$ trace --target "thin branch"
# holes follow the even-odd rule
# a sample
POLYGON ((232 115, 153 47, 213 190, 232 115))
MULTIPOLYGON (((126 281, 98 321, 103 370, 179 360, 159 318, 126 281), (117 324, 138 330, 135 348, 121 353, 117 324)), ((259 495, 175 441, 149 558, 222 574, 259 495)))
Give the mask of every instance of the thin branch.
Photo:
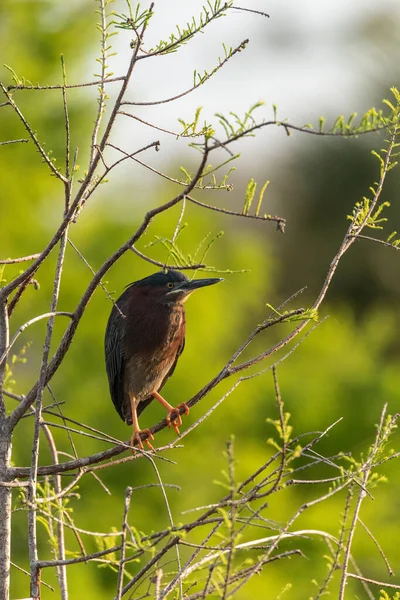
POLYGON ((371 241, 375 243, 378 243, 385 246, 386 247, 399 251, 400 250, 400 246, 396 246, 389 242, 368 236, 364 235, 356 234, 353 236, 358 239, 362 239, 371 241))
POLYGON ((64 86, 62 89, 62 94, 64 114, 65 126, 65 131, 66 135, 65 140, 65 176, 67 181, 65 183, 65 211, 66 213, 69 207, 71 187, 70 175, 70 125, 68 107, 67 96, 65 87, 66 83, 66 73, 64 57, 65 56, 61 55, 61 61, 63 80, 64 86))
MULTIPOLYGON (((157 261, 149 257, 138 250, 135 246, 131 246, 131 251, 141 258, 147 262, 163 269, 166 266, 164 262, 157 261)), ((195 270, 202 269, 206 268, 206 264, 200 263, 199 264, 181 265, 174 265, 173 269, 180 270, 195 270)))
MULTIPOLYGON (((154 147, 157 151, 160 144, 161 143, 157 140, 129 154, 124 152, 125 156, 120 159, 116 161, 111 165, 107 166, 103 159, 102 153, 101 149, 97 147, 97 151, 100 153, 105 170, 103 174, 97 178, 86 195, 85 198, 85 202, 105 179, 110 172, 114 168, 128 159, 136 156, 136 155, 154 147)), ((120 149, 109 143, 107 145, 119 150, 120 149)))
POLYGON ((132 101, 126 101, 122 102, 122 105, 149 106, 153 106, 157 105, 164 104, 175 101, 189 94, 198 88, 211 78, 214 74, 218 71, 236 54, 242 51, 246 46, 249 42, 249 39, 245 39, 234 49, 229 54, 226 58, 222 61, 208 74, 198 83, 195 83, 192 87, 188 89, 183 92, 176 95, 162 100, 142 102, 132 101))
POLYGON ((383 430, 387 407, 386 403, 382 411, 379 425, 377 431, 374 444, 370 452, 366 462, 362 480, 363 486, 359 491, 350 527, 344 555, 342 567, 341 566, 342 573, 338 598, 338 600, 344 600, 345 590, 347 582, 350 554, 353 540, 357 524, 362 503, 366 495, 365 489, 367 485, 372 467, 373 461, 381 443, 381 438, 384 434, 383 430))
POLYGON ((249 219, 264 221, 272 221, 277 222, 280 226, 279 230, 284 233, 284 227, 286 224, 286 219, 278 216, 273 216, 267 214, 263 216, 247 214, 240 213, 228 210, 224 208, 218 207, 201 202, 195 199, 191 196, 187 196, 187 199, 194 204, 210 210, 233 216, 249 219))
POLYGON ((132 488, 128 487, 126 490, 125 496, 124 513, 122 525, 121 539, 120 552, 120 559, 118 571, 117 584, 117 592, 114 600, 121 600, 122 596, 122 592, 124 575, 124 567, 126 555, 126 536, 128 528, 128 515, 130 507, 131 498, 132 494, 132 488))
POLYGON ((38 150, 44 161, 48 166, 53 174, 59 179, 65 183, 66 179, 62 174, 55 166, 53 161, 50 158, 39 141, 35 133, 22 113, 19 108, 14 101, 11 94, 7 90, 0 80, 0 87, 3 92, 6 96, 9 103, 17 114, 33 142, 38 150))
POLYGON ((365 523, 362 521, 360 517, 359 516, 358 521, 362 526, 365 530, 376 546, 381 556, 384 561, 388 571, 389 575, 392 576, 394 575, 394 571, 393 571, 387 558, 384 552, 376 538, 372 533, 365 523))
POLYGON ((400 585, 392 584, 384 582, 382 582, 368 578, 352 573, 347 573, 347 577, 348 577, 359 580, 362 582, 370 583, 376 585, 377 585, 383 588, 388 588, 400 590, 400 585))
POLYGON ((200 137, 204 136, 204 131, 200 131, 199 133, 191 134, 185 134, 177 132, 172 131, 162 127, 158 126, 129 113, 123 111, 119 111, 118 115, 119 114, 133 119, 147 126, 155 129, 162 132, 173 136, 176 138, 189 138, 200 137))
POLYGON ((365 134, 386 130, 388 126, 382 126, 362 131, 348 131, 344 132, 340 131, 336 131, 328 132, 311 129, 306 126, 298 126, 285 122, 287 121, 271 120, 269 121, 264 121, 248 128, 230 137, 224 142, 217 141, 214 145, 210 147, 210 150, 229 145, 229 144, 249 135, 256 131, 265 127, 272 126, 282 127, 288 136, 289 134, 289 130, 293 130, 302 133, 323 137, 339 137, 343 138, 354 137, 365 134))
POLYGON ((98 106, 91 142, 91 146, 89 164, 93 163, 95 153, 97 144, 97 139, 101 123, 101 120, 105 110, 106 102, 106 97, 104 80, 106 79, 107 57, 107 24, 105 6, 105 0, 98 0, 100 7, 100 20, 101 42, 101 57, 99 61, 101 65, 101 69, 100 80, 98 88, 99 93, 98 102, 98 106))
MULTIPOLYGON (((6 300, 0 298, 0 355, 6 355, 9 344, 9 320, 6 300)), ((0 361, 0 422, 2 425, 6 416, 6 412, 3 394, 3 386, 5 374, 6 365, 5 361, 0 361)))
MULTIPOLYGON (((94 86, 99 86, 99 84, 105 84, 123 81, 125 80, 126 76, 120 76, 116 77, 105 78, 104 80, 96 80, 92 82, 88 82, 82 83, 65 85, 61 84, 49 85, 11 85, 6 88, 10 91, 19 90, 30 90, 41 91, 56 90, 80 88, 94 86)), ((9 104, 9 101, 0 105, 0 107, 9 104)))
MULTIPOLYGON (((227 0, 210 16, 207 11, 207 7, 204 7, 205 16, 206 16, 205 20, 200 19, 200 25, 189 31, 184 35, 180 35, 179 38, 158 50, 151 52, 147 52, 139 57, 138 60, 149 58, 155 56, 164 55, 173 52, 183 44, 191 39, 197 34, 203 31, 205 27, 219 17, 224 15, 226 10, 230 8, 232 0, 227 0)), ((153 5, 151 5, 150 12, 152 9, 153 5)))
MULTIPOLYGON (((14 139, 16 140, 11 140, 0 142, 0 146, 17 143, 28 143, 29 141, 29 139, 14 139)), ((0 106, 0 107, 10 103, 8 102, 1 105, 0 106)))
MULTIPOLYGON (((49 504, 57 500, 58 512, 60 519, 57 525, 57 538, 58 554, 57 559, 61 560, 65 560, 65 541, 64 522, 62 518, 63 512, 62 498, 67 492, 67 490, 63 490, 62 488, 60 475, 56 474, 53 479, 54 481, 54 488, 56 493, 54 498, 47 496, 45 500, 49 504)), ((68 593, 67 572, 66 565, 59 565, 57 568, 57 574, 60 590, 61 600, 68 600, 68 593)), ((42 424, 43 429, 48 442, 52 459, 54 464, 58 464, 58 454, 54 439, 50 430, 47 426, 42 424)), ((71 484, 76 485, 80 473, 71 484)))
POLYGON ((18 258, 10 259, 0 259, 0 264, 13 264, 31 261, 32 260, 36 260, 40 255, 40 253, 36 253, 38 254, 34 254, 27 256, 18 258))
POLYGON ((0 357, 0 365, 4 362, 8 355, 11 349, 18 338, 23 332, 26 328, 39 321, 45 319, 53 319, 57 316, 66 316, 72 319, 74 314, 69 312, 63 311, 52 311, 38 316, 31 319, 25 323, 21 326, 19 328, 14 335, 9 344, 4 350, 0 357))
MULTIPOLYGON (((37 290, 40 288, 38 281, 34 277, 34 273, 30 273, 32 274, 24 280, 19 286, 14 295, 10 301, 8 307, 8 314, 10 318, 12 314, 21 298, 23 293, 27 290, 30 285, 33 285, 34 289, 37 290)), ((1 297, 1 292, 0 295, 1 297)))
POLYGON ((241 7, 232 5, 230 8, 242 11, 244 11, 252 13, 263 16, 269 18, 270 16, 270 15, 264 12, 257 10, 241 7))
MULTIPOLYGON (((37 562, 37 566, 39 569, 51 567, 55 567, 67 565, 71 565, 94 560, 102 556, 113 553, 119 550, 121 546, 116 546, 100 551, 87 555, 70 559, 61 560, 39 561, 37 562)), ((113 536, 117 535, 114 532, 113 536)))
POLYGON ((136 575, 132 578, 130 582, 123 587, 121 597, 123 597, 136 583, 142 579, 143 575, 145 575, 169 550, 179 543, 179 536, 174 536, 153 558, 148 561, 136 575))
MULTIPOLYGON (((29 478, 30 484, 28 491, 27 497, 29 505, 28 516, 28 542, 31 571, 30 593, 33 598, 40 597, 40 569, 37 565, 38 559, 37 534, 36 505, 37 474, 39 459, 40 433, 42 417, 42 406, 43 392, 47 382, 45 381, 51 343, 55 322, 56 311, 58 302, 68 233, 68 226, 61 239, 55 272, 51 302, 50 307, 51 315, 47 323, 46 335, 43 350, 39 378, 36 395, 34 431, 32 447, 31 465, 29 478)), ((63 586, 63 596, 66 600, 66 574, 61 571, 59 573, 60 580, 63 586)), ((64 536, 63 529, 58 529, 58 539, 61 539, 63 544, 64 536)), ((57 460, 57 453, 54 448, 53 450, 57 460)), ((19 406, 23 404, 23 400, 19 406)))

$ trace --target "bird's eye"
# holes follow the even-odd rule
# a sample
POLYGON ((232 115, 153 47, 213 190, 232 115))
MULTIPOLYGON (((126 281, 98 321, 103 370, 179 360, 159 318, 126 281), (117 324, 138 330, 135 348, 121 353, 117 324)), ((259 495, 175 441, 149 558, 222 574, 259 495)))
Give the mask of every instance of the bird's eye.
POLYGON ((174 284, 170 282, 168 284, 167 282, 167 287, 170 288, 170 289, 174 287, 174 284))

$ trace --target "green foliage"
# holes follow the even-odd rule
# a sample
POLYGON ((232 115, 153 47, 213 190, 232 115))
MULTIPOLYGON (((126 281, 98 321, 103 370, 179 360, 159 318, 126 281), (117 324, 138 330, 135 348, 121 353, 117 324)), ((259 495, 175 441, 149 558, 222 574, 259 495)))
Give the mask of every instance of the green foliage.
POLYGON ((22 346, 17 354, 12 354, 11 359, 6 364, 5 368, 4 383, 4 388, 11 393, 16 382, 13 375, 13 366, 19 364, 27 364, 27 359, 26 355, 27 351, 31 345, 30 340, 22 346), (9 365, 11 361, 11 366, 9 365))
POLYGON ((212 0, 207 0, 207 4, 202 7, 202 10, 198 18, 193 17, 191 21, 186 23, 183 27, 176 26, 176 32, 171 33, 166 40, 162 40, 153 48, 149 50, 150 53, 161 54, 166 54, 177 51, 180 47, 191 39, 199 32, 203 30, 210 23, 216 19, 225 15, 227 11, 233 3, 233 1, 212 0))
POLYGON ((179 137, 193 137, 204 136, 207 140, 215 133, 211 126, 205 122, 204 123, 200 130, 198 130, 198 124, 201 113, 203 107, 198 107, 195 111, 194 119, 190 122, 185 121, 183 118, 178 118, 179 123, 183 126, 183 131, 179 135, 179 137))
MULTIPOLYGON (((202 10, 198 18, 193 17, 191 21, 187 22, 185 26, 176 25, 176 31, 171 33, 166 40, 160 40, 156 46, 148 50, 147 53, 162 55, 169 54, 175 52, 213 21, 226 14, 227 10, 232 6, 233 1, 223 2, 220 0, 207 0, 207 4, 202 7, 202 10)), ((133 9, 130 0, 126 0, 129 11, 129 15, 123 15, 116 14, 116 19, 115 24, 117 28, 136 31, 147 24, 153 13, 149 9, 142 10, 138 2, 135 12, 133 9)), ((207 74, 206 78, 210 77, 207 74)))
MULTIPOLYGON (((231 167, 222 177, 222 178, 219 182, 214 174, 220 169, 239 158, 240 154, 237 154, 220 163, 215 167, 210 164, 207 165, 198 180, 198 182, 195 187, 197 189, 220 190, 230 191, 233 189, 232 185, 228 182, 229 176, 235 171, 235 167, 231 167), (204 181, 205 177, 207 181, 204 181)), ((180 170, 186 178, 179 183, 186 185, 190 184, 193 180, 194 174, 189 172, 184 166, 180 166, 180 170)))
POLYGON ((218 64, 213 68, 211 72, 205 70, 201 73, 194 69, 193 78, 193 90, 199 87, 205 83, 219 71, 226 63, 229 60, 237 53, 245 49, 247 44, 248 40, 245 41, 238 45, 238 47, 234 48, 230 47, 228 50, 225 44, 223 44, 224 54, 224 58, 218 57, 218 64))
POLYGON ((400 600, 400 592, 395 592, 395 594, 394 596, 390 596, 385 590, 380 590, 380 595, 379 600, 400 600))
POLYGON ((120 29, 131 30, 135 31, 135 32, 148 23, 153 14, 153 12, 148 9, 142 10, 139 1, 137 4, 135 10, 133 10, 130 0, 126 0, 129 12, 129 16, 124 14, 120 15, 115 13, 116 19, 113 23, 116 27, 120 29))
MULTIPOLYGON (((250 209, 252 205, 253 200, 255 196, 257 185, 256 181, 251 177, 249 181, 248 181, 245 193, 245 200, 244 205, 242 210, 242 214, 246 216, 250 214, 250 209)), ((256 208, 254 214, 258 218, 264 196, 264 194, 270 182, 267 180, 261 189, 259 195, 256 208)), ((264 218, 268 218, 270 215, 264 213, 264 218)))
MULTIPOLYGON (((383 202, 379 205, 371 215, 371 200, 365 197, 361 201, 357 202, 353 210, 352 215, 347 215, 347 218, 353 223, 356 228, 362 225, 372 229, 383 229, 383 223, 387 222, 387 218, 381 216, 382 211, 386 208, 390 206, 390 202, 383 202)), ((375 188, 370 188, 373 193, 375 188)))
POLYGON ((291 315, 292 311, 280 311, 273 307, 271 304, 267 303, 266 307, 273 312, 273 316, 267 319, 267 322, 274 321, 278 317, 283 317, 284 322, 294 322, 308 320, 312 320, 318 323, 319 317, 318 310, 313 308, 303 309, 297 314, 292 314, 291 315))
POLYGON ((246 136, 255 136, 252 132, 257 125, 257 123, 253 115, 256 110, 265 104, 262 100, 253 104, 245 114, 243 118, 236 113, 231 111, 228 117, 221 113, 216 113, 220 123, 225 132, 227 140, 233 139, 239 136, 245 137, 246 136))

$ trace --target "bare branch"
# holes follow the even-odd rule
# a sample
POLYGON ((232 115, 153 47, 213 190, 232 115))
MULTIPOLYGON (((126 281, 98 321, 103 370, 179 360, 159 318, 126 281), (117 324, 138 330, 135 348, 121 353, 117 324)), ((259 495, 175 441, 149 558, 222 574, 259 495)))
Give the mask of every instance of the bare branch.
POLYGON ((245 39, 222 61, 208 74, 198 83, 196 83, 190 88, 185 91, 174 96, 166 99, 154 101, 141 102, 133 101, 126 101, 122 102, 122 105, 149 106, 164 104, 175 101, 189 94, 205 83, 207 81, 218 71, 236 54, 240 52, 245 49, 246 45, 249 43, 249 39, 245 39))
POLYGON ((218 212, 225 214, 239 217, 249 219, 264 221, 272 221, 277 222, 280 226, 278 229, 282 232, 284 232, 284 228, 286 223, 286 219, 277 216, 267 215, 262 216, 256 215, 246 214, 234 212, 227 209, 206 204, 195 199, 191 196, 187 196, 188 200, 193 203, 206 209, 218 212))
POLYGON ((44 161, 48 166, 53 174, 59 179, 64 182, 66 182, 66 178, 59 172, 39 141, 35 133, 22 113, 5 87, 1 81, 0 83, 0 88, 3 92, 7 98, 9 104, 14 110, 23 124, 28 134, 38 150, 44 161))
POLYGON ((382 588, 387 588, 400 590, 400 585, 392 584, 384 582, 382 582, 372 579, 361 576, 357 574, 351 573, 347 573, 347 577, 348 577, 359 580, 362 582, 370 583, 376 585, 380 586, 382 588))
MULTIPOLYGON (((90 82, 86 82, 75 84, 71 84, 65 85, 61 84, 49 85, 11 85, 6 88, 10 91, 17 90, 45 91, 52 90, 73 89, 95 86, 99 86, 99 84, 104 84, 113 83, 117 82, 124 81, 126 76, 120 76, 116 77, 110 77, 103 80, 97 80, 90 82)), ((10 104, 7 102, 0 106, 4 106, 10 104)))
MULTIPOLYGON (((27 139, 18 139, 14 140, 11 140, 0 142, 0 146, 17 143, 27 143, 30 141, 27 139)), ((10 104, 8 101, 7 103, 3 103, 0 107, 3 106, 10 104)))
POLYGON ((25 262, 37 259, 40 255, 38 252, 37 254, 35 254, 23 257, 12 259, 0 259, 0 264, 14 264, 18 263, 25 262))

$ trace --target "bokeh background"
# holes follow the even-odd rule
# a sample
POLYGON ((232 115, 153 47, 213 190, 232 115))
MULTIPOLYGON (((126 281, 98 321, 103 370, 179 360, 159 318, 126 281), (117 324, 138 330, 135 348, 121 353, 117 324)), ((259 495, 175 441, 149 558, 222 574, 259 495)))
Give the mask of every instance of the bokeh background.
MULTIPOLYGON (((277 305, 303 286, 308 286, 296 305, 310 306, 347 228, 346 216, 377 177, 377 163, 369 151, 382 146, 382 137, 375 134, 351 140, 320 138, 303 134, 287 137, 282 129, 268 128, 234 147, 242 155, 232 176, 233 191, 213 193, 202 199, 233 209, 242 207, 247 180, 253 176, 260 185, 270 179, 265 209, 288 219, 285 235, 267 223, 249 223, 188 206, 185 216, 186 227, 180 238, 183 251, 192 254, 205 235, 225 231, 207 257, 216 269, 249 272, 228 274, 225 283, 192 297, 187 305, 188 344, 165 394, 171 402, 187 400, 210 379, 266 313, 265 303, 277 305)), ((179 130, 178 116, 190 121, 196 107, 203 106, 203 117, 215 123, 214 112, 243 114, 255 101, 264 100, 259 117, 272 118, 272 103, 278 106, 278 117, 297 125, 316 123, 323 114, 331 124, 338 115, 360 114, 379 104, 399 78, 400 6, 396 0, 304 2, 245 0, 244 7, 269 12, 270 19, 237 10, 214 23, 175 54, 139 64, 128 95, 133 101, 163 100, 190 87, 193 71, 211 70, 222 52, 221 42, 234 46, 250 37, 249 47, 221 70, 206 86, 172 104, 135 108, 136 115, 168 129, 179 130)), ((340 417, 344 417, 318 449, 327 455, 343 451, 359 455, 371 443, 382 406, 388 401, 391 414, 400 410, 399 335, 399 257, 396 251, 360 240, 343 259, 321 314, 330 316, 278 369, 283 399, 296 433, 322 430, 340 417)), ((270 371, 242 386, 185 440, 184 448, 170 453, 176 464, 159 463, 162 480, 182 487, 168 493, 175 523, 186 520, 181 511, 214 501, 222 494, 215 482, 226 465, 223 453, 231 433, 236 437, 237 480, 241 481, 267 459, 271 451, 266 442, 273 432, 265 419, 278 416, 270 371)), ((33 83, 61 83, 60 53, 65 55, 68 82, 90 81, 98 71, 99 39, 94 0, 51 1, 4 0, 0 5, 0 41, 2 61, 33 83)), ((0 147, 0 256, 4 258, 40 252, 62 217, 64 195, 58 182, 51 178, 31 144, 0 147)), ((173 196, 177 188, 140 166, 125 163, 87 204, 71 231, 71 239, 95 269, 133 233, 147 210, 173 196)), ((91 302, 64 363, 51 384, 66 414, 124 440, 129 435, 109 400, 103 355, 103 335, 111 303, 99 288, 91 302)), ((80 484, 81 499, 71 501, 78 527, 99 531, 121 526, 124 488, 158 481, 149 463, 136 460, 101 474, 112 495, 90 478, 80 484)), ((309 560, 294 558, 289 565, 275 562, 241 591, 237 598, 276 598, 289 581, 294 585, 285 595, 295 600, 312 597, 327 571, 323 542, 307 541, 302 547, 309 560)), ((396 573, 399 569, 399 476, 395 461, 381 469, 389 481, 364 502, 361 516, 379 540, 396 573)), ((161 151, 145 154, 150 165, 178 178, 180 165, 194 169, 198 155, 183 142, 120 117, 112 141, 130 152, 159 138, 161 151)), ((60 91, 20 91, 14 96, 39 136, 61 165, 64 149, 64 126, 60 91)), ((79 147, 80 175, 86 168, 91 129, 97 105, 94 87, 68 93, 73 148, 79 147)), ((115 573, 93 565, 77 565, 70 568, 70 598, 112 598, 115 588, 115 573)), ((200 1, 157 2, 147 41, 149 47, 202 9, 200 1)), ((169 526, 161 492, 155 488, 134 492, 131 519, 137 529, 148 532, 169 526)), ((48 311, 55 261, 53 255, 36 275, 41 288, 26 292, 11 325, 13 331, 30 317, 48 311)), ((24 332, 16 351, 28 342, 27 363, 14 365, 15 393, 25 393, 37 377, 45 326, 42 322, 24 332)), ((59 309, 72 311, 92 276, 72 248, 68 248, 59 309)), ((107 288, 118 296, 126 284, 152 272, 151 266, 129 253, 107 275, 107 288)), ((339 497, 303 515, 298 527, 324 529, 337 536, 344 497, 339 497)), ((357 531, 353 550, 364 573, 379 580, 387 578, 384 562, 367 534, 357 531)), ((283 523, 315 490, 291 488, 270 501, 268 519, 283 523)), ((138 247, 161 261, 166 256, 160 246, 145 247, 159 236, 171 236, 180 213, 178 208, 154 221, 138 247)), ((398 195, 400 170, 391 171, 382 199, 391 202, 382 238, 400 227, 398 195)), ((13 560, 23 568, 28 568, 25 512, 15 512, 13 527, 13 560)), ((18 465, 29 465, 33 422, 26 418, 15 433, 13 461, 18 465)), ((122 75, 129 59, 129 32, 111 38, 117 55, 110 60, 110 71, 122 75)), ((0 112, 0 140, 27 136, 8 106, 0 112)), ((207 410, 228 388, 221 385, 192 411, 186 422, 191 423, 207 410)), ((28 597, 28 577, 12 570, 12 598, 28 597)), ((102 450, 102 443, 77 436, 76 445, 82 455, 102 450)), ((253 347, 249 355, 267 347, 284 332, 267 332, 253 347)), ((153 406, 142 415, 141 426, 149 426, 160 419, 160 408, 153 406)), ((348 597, 364 597, 361 588, 351 581, 348 597)), ((64 432, 56 434, 61 448, 70 451, 64 432)), ((172 432, 164 431, 157 437, 157 445, 169 440, 172 432)), ((10 72, 0 66, 1 79, 11 84, 10 72)), ((117 13, 127 12, 123 1, 111 5, 117 13)), ((61 336, 64 324, 57 322, 54 345, 61 336)), ((2 276, 9 279, 19 267, 8 267, 2 276)), ((39 548, 43 557, 50 555, 46 542, 39 548)), ((49 570, 43 578, 53 584, 56 577, 49 570)), ((109 85, 111 100, 120 86, 109 85)), ((68 539, 72 550, 77 550, 73 536, 68 539)), ((87 550, 96 550, 95 542, 87 542, 87 550)), ((44 589, 43 598, 58 597, 44 589)))

